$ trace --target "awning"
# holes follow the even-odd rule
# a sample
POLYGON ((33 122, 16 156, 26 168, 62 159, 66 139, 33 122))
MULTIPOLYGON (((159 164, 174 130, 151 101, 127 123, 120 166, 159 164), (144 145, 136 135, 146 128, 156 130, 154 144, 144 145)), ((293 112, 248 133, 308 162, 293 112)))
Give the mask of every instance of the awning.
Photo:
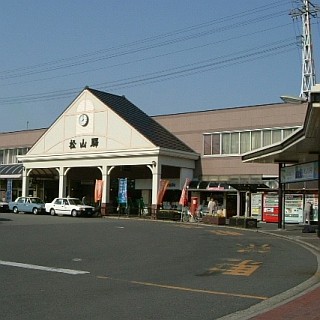
POLYGON ((269 163, 297 164, 318 161, 320 150, 319 138, 320 134, 320 86, 318 83, 311 91, 310 102, 308 103, 308 107, 303 127, 285 139, 276 144, 253 151, 247 153, 242 156, 242 162, 269 163))
POLYGON ((194 181, 194 180, 190 182, 188 189, 190 191, 201 191, 222 192, 226 192, 245 191, 254 192, 266 190, 270 190, 270 188, 268 184, 262 183, 245 183, 247 184, 241 183, 230 183, 226 182, 206 181, 194 181))
POLYGON ((259 183, 253 183, 249 184, 231 184, 232 187, 238 191, 248 192, 252 192, 254 193, 258 191, 270 190, 270 188, 267 184, 259 183))
POLYGON ((8 165, 0 165, 0 178, 5 179, 16 179, 21 178, 23 169, 23 165, 21 164, 10 164, 8 165))
POLYGON ((188 190, 193 191, 218 191, 222 192, 235 191, 235 189, 229 184, 225 182, 205 181, 198 181, 192 180, 189 185, 188 190))

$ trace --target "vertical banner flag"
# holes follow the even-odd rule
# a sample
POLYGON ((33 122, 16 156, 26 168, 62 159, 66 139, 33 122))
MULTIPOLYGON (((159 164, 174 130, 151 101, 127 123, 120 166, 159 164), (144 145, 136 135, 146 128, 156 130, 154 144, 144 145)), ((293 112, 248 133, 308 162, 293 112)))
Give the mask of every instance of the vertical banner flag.
POLYGON ((6 202, 11 202, 12 200, 12 179, 7 179, 7 187, 6 198, 6 202))
POLYGON ((94 194, 95 202, 101 201, 102 199, 103 184, 103 180, 96 180, 95 186, 95 190, 94 194))
POLYGON ((158 205, 161 204, 166 190, 169 184, 169 180, 165 180, 161 179, 160 182, 159 191, 158 189, 157 203, 158 205))
POLYGON ((186 178, 181 194, 181 196, 179 202, 180 205, 185 206, 188 204, 188 188, 190 181, 190 179, 186 178))
POLYGON ((119 182, 118 197, 118 203, 120 204, 127 203, 127 178, 119 178, 119 182))

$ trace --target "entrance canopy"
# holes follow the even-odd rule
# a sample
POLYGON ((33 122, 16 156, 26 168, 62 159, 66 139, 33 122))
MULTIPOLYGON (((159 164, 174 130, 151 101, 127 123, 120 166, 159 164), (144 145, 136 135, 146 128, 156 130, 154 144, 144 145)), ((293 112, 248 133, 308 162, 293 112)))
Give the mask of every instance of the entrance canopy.
POLYGON ((317 161, 320 153, 320 83, 312 88, 309 105, 308 106, 304 124, 302 128, 297 131, 286 139, 279 143, 266 148, 261 149, 257 151, 248 153, 242 156, 243 162, 272 163, 296 164, 317 161))

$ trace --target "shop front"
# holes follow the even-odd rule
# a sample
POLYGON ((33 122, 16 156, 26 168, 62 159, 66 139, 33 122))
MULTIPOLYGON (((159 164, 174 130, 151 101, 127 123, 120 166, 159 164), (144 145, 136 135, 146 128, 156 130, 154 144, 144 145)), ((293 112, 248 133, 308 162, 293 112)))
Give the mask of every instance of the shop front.
POLYGON ((284 228, 286 222, 309 223, 316 220, 318 227, 318 235, 320 238, 320 220, 318 216, 319 191, 320 183, 319 175, 320 161, 320 146, 319 142, 320 130, 320 85, 318 84, 311 88, 310 95, 308 98, 308 107, 303 127, 288 137, 283 141, 272 146, 248 153, 241 158, 244 162, 267 163, 277 163, 279 167, 279 177, 278 204, 275 199, 266 202, 271 212, 273 210, 278 212, 278 216, 273 217, 273 222, 278 222, 279 228, 284 228), (299 189, 295 186, 300 184, 299 189), (271 207, 272 202, 273 208, 271 207))

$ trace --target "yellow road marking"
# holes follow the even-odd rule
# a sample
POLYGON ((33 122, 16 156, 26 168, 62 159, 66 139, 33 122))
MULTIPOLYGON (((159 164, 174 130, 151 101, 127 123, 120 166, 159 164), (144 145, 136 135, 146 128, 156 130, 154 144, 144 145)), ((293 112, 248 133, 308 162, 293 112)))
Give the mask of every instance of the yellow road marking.
POLYGON ((233 231, 217 230, 210 230, 209 232, 217 235, 221 235, 228 236, 228 235, 235 236, 241 236, 244 234, 237 232, 233 231))
POLYGON ((249 295, 245 294, 229 293, 225 292, 208 290, 198 289, 189 288, 176 286, 168 285, 163 285, 155 283, 136 281, 132 281, 128 280, 118 279, 110 277, 102 276, 97 276, 97 278, 115 281, 121 281, 139 285, 155 287, 173 290, 184 291, 196 293, 210 294, 215 295, 220 295, 237 297, 253 299, 261 300, 265 300, 269 298, 268 297, 262 296, 249 295))
POLYGON ((198 225, 184 224, 180 224, 182 225, 174 225, 177 227, 184 228, 188 229, 195 228, 203 229, 203 227, 198 225))
POLYGON ((267 244, 263 244, 265 245, 258 246, 254 244, 250 244, 247 246, 243 246, 240 244, 237 245, 241 247, 239 250, 236 250, 241 253, 246 252, 251 252, 266 253, 270 251, 270 246, 267 244))
POLYGON ((230 269, 224 272, 223 273, 223 274, 228 275, 235 275, 240 276, 238 275, 245 276, 249 276, 259 268, 261 264, 261 262, 254 262, 251 260, 245 260, 240 263, 231 267, 230 269))

